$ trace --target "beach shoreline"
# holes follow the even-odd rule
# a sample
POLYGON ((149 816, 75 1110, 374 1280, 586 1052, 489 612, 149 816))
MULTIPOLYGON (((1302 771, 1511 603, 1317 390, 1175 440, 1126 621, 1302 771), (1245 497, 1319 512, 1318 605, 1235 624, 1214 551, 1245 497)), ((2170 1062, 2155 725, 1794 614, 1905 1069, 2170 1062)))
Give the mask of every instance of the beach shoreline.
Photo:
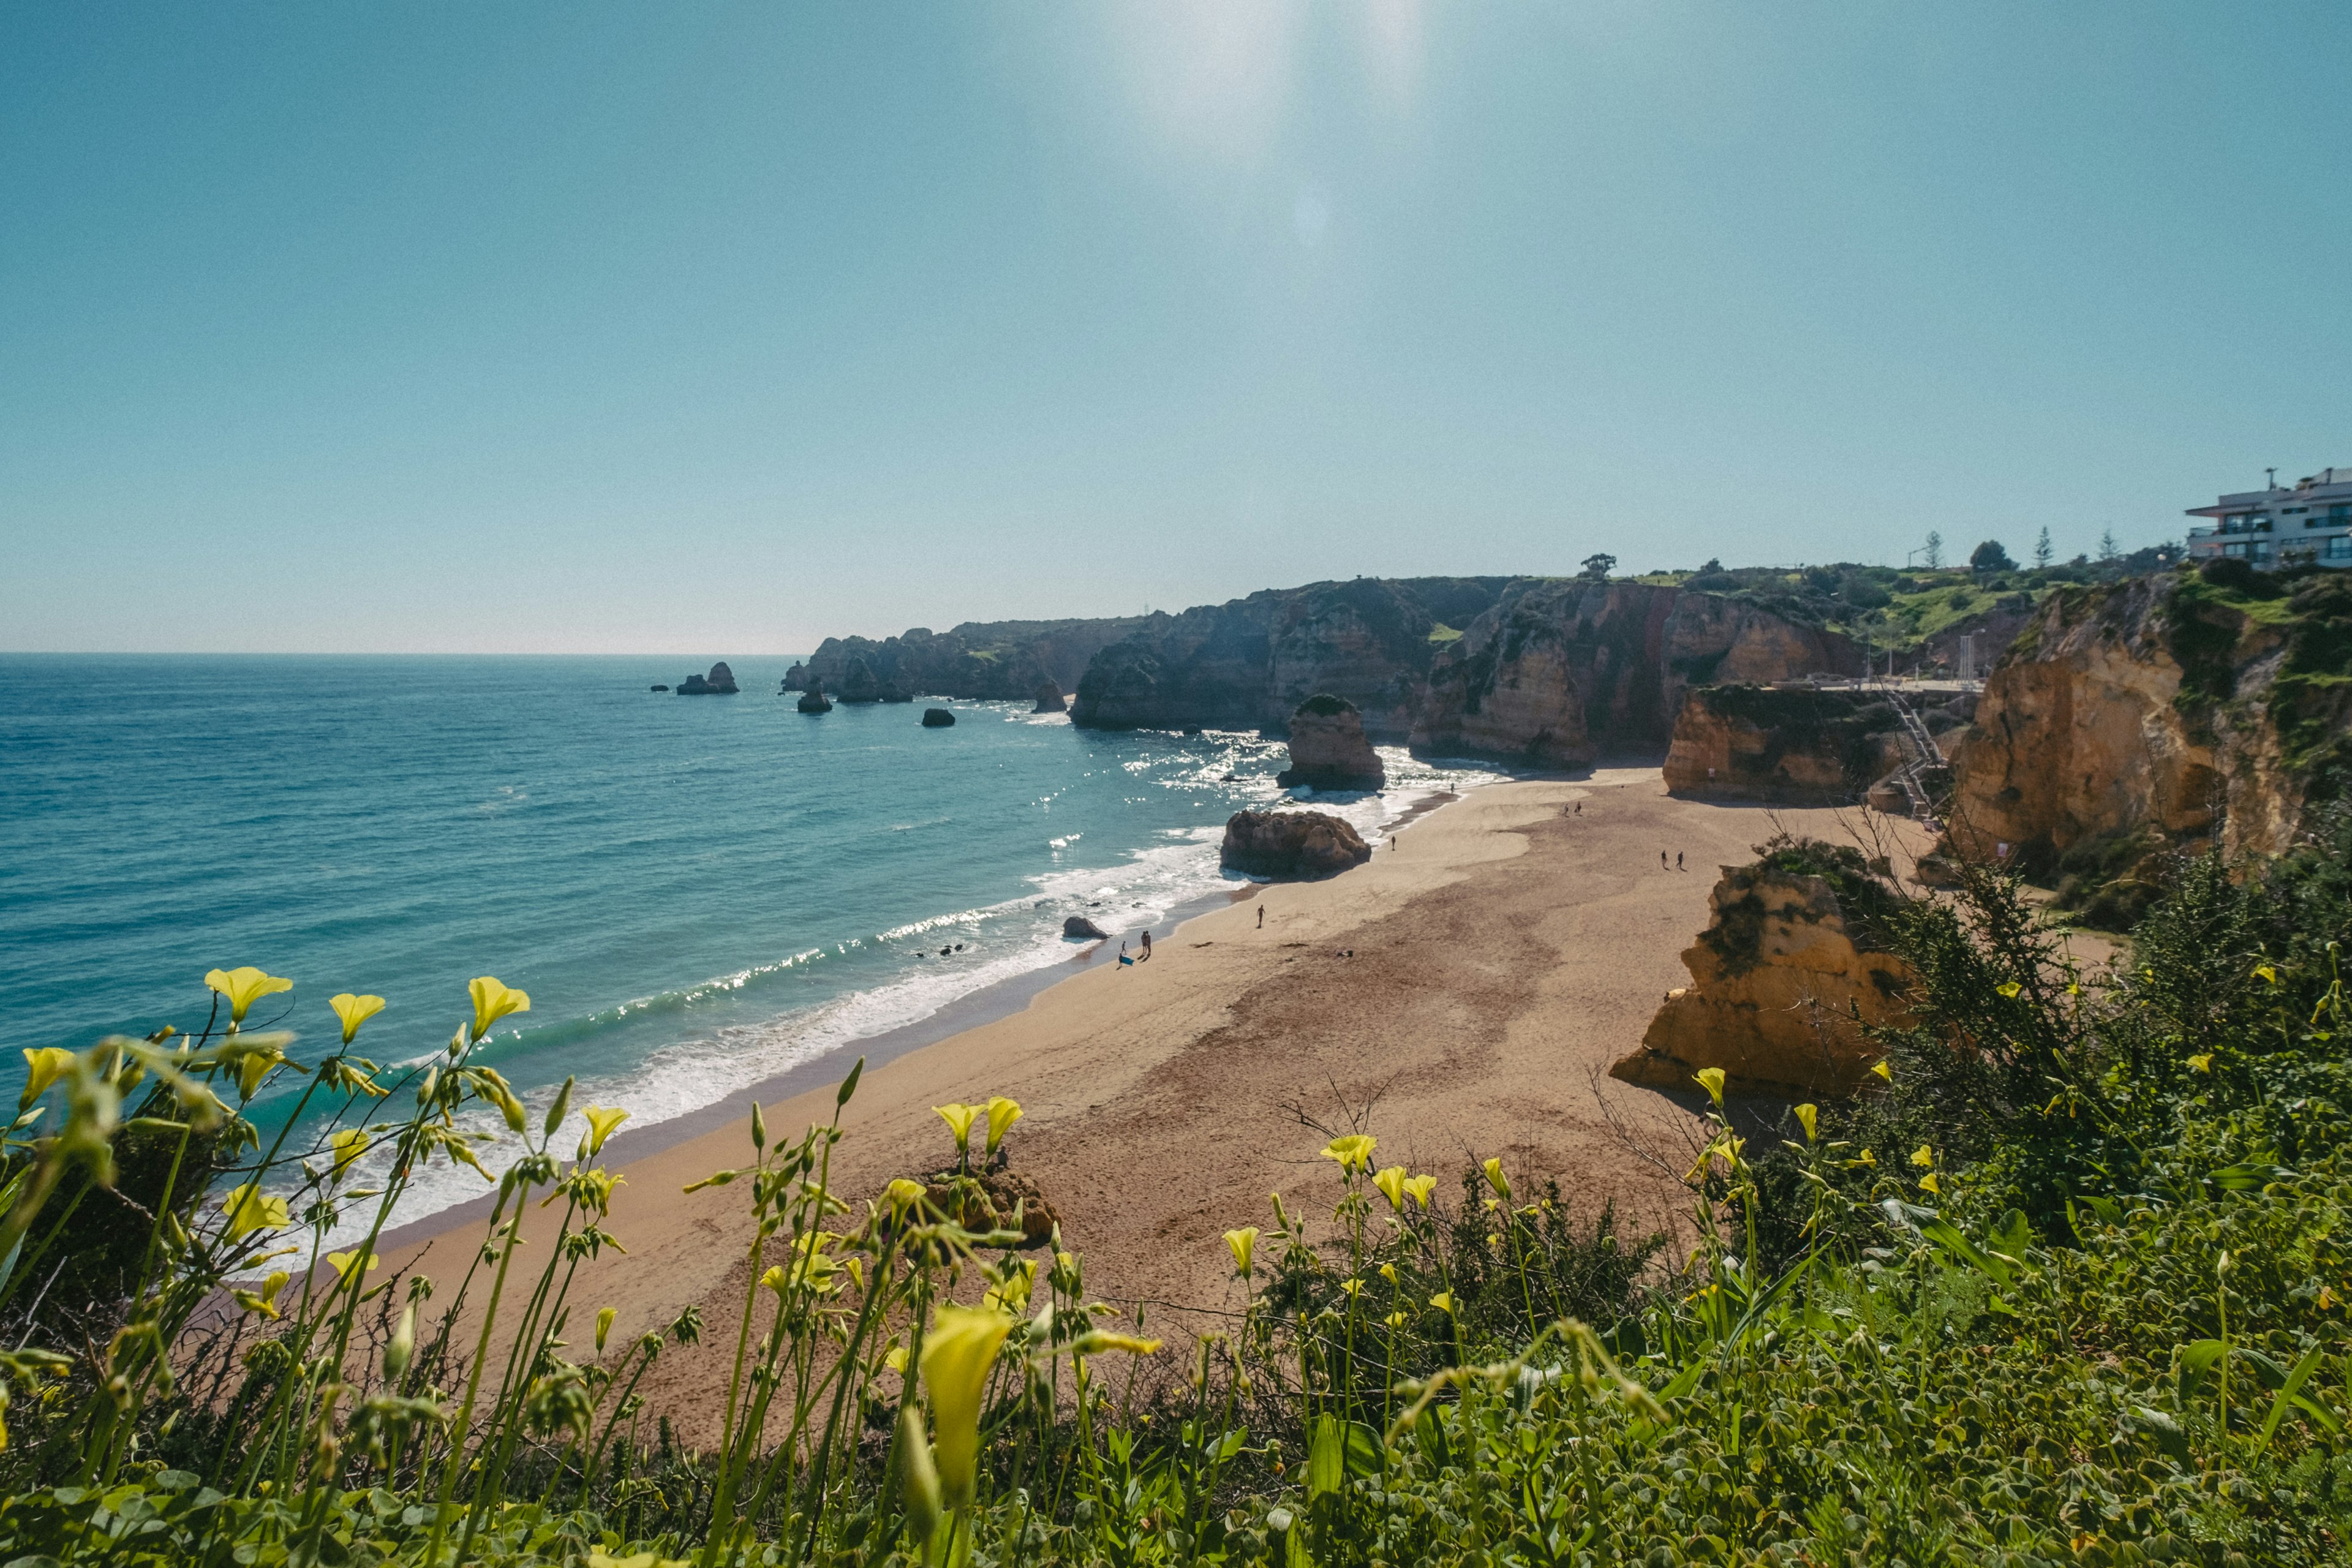
MULTIPOLYGON (((1693 1121, 1681 1099, 1608 1079, 1607 1066, 1635 1045, 1664 992, 1686 980, 1678 956, 1704 926, 1717 865, 1742 863, 1776 830, 1845 840, 1860 827, 1914 852, 1916 826, 1848 813, 1738 806, 1670 798, 1650 765, 1484 784, 1397 826, 1367 864, 1322 881, 1261 886, 1182 921, 1139 965, 1054 966, 1015 1010, 892 1047, 875 1041, 833 1157, 833 1190, 857 1209, 889 1180, 944 1164, 952 1146, 931 1105, 1009 1094, 1025 1108, 1009 1148, 1059 1215, 1064 1246, 1085 1256, 1089 1294, 1150 1313, 1160 1326, 1203 1325, 1234 1300, 1219 1235, 1234 1225, 1268 1223, 1273 1191, 1324 1228, 1338 1188, 1321 1143, 1360 1122, 1381 1140, 1378 1163, 1404 1163, 1451 1185, 1486 1156, 1500 1156, 1516 1179, 1555 1180, 1585 1225, 1609 1207, 1635 1233, 1681 1225, 1688 1201, 1675 1163, 1693 1121), (1660 851, 1685 856, 1685 870, 1660 866, 1660 851)), ((578 1300, 617 1309, 624 1335, 660 1327, 691 1303, 715 1322, 739 1310, 751 1228, 741 1187, 683 1188, 752 1158, 743 1096, 691 1128, 667 1122, 608 1151, 623 1174, 607 1226, 630 1250, 583 1271, 578 1300)), ((385 1266, 448 1274, 478 1241, 484 1215, 445 1211, 384 1239, 385 1266)), ((845 1052, 785 1076, 761 1100, 772 1139, 832 1117, 835 1085, 855 1058, 845 1052)), ((643 1392, 695 1442, 724 1373, 710 1356, 664 1357, 643 1392)))

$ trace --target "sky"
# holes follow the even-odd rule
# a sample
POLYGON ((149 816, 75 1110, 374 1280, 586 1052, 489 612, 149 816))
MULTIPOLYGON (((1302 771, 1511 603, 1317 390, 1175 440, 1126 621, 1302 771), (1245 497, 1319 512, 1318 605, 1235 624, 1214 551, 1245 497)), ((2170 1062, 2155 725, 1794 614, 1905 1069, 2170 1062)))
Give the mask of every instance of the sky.
POLYGON ((1532 2, 623 5, 501 0, 500 5, 19 5, 0 9, 0 650, 778 653, 958 620, 1137 613, 1354 574, 1561 573, 1604 551, 1621 568, 1906 559, 1929 531, 2024 552, 2045 525, 2060 554, 2180 537, 2186 506, 2352 459, 2352 117, 2343 106, 2352 9, 2340 4, 1532 2))

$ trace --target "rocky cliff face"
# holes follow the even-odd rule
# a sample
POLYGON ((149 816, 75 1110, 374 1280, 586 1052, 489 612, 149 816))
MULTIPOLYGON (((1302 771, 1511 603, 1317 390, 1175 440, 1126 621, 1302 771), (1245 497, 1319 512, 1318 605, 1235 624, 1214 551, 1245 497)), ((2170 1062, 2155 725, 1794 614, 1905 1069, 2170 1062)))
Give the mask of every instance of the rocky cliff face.
POLYGON ((1430 638, 1440 626, 1461 626, 1492 605, 1510 578, 1437 578, 1321 583, 1160 616, 1096 657, 1077 684, 1072 721, 1082 727, 1110 729, 1256 728, 1281 733, 1297 705, 1315 693, 1329 693, 1356 706, 1367 733, 1376 740, 1402 741, 1409 732, 1437 646, 1430 638))
POLYGON ((1615 1078, 1660 1089, 1691 1090, 1701 1068, 1721 1068, 1737 1092, 1795 1098, 1849 1094, 1861 1085, 1878 1053, 1865 1042, 1859 1026, 1900 1023, 1911 976, 1902 962, 1878 948, 1864 906, 1891 897, 1851 850, 1811 845, 1772 854, 1755 866, 1726 868, 1711 897, 1711 924, 1682 958, 1694 983, 1668 994, 1637 1049, 1611 1068, 1615 1078), (1810 859, 1834 874, 1823 877, 1801 868, 1810 859))
POLYGON ((1948 850, 1987 861, 2002 857, 2034 876, 2091 864, 2105 846, 2182 847, 2218 841, 2226 852, 2275 853, 2291 843, 2309 801, 2341 793, 2347 708, 2345 627, 2352 626, 2352 583, 2327 576, 2292 589, 2251 578, 2252 595, 2219 587, 2189 572, 2173 572, 2053 595, 1990 676, 1972 726, 1955 754, 1948 850))
POLYGON ((1872 784, 1912 761, 1896 710, 1880 695, 1848 690, 1715 686, 1692 689, 1680 706, 1663 772, 1669 795, 1694 798, 1810 805, 1846 804, 1862 798, 1872 784))
POLYGON ((877 685, 911 693, 973 700, 1033 700, 1048 682, 1064 691, 1076 683, 1096 653, 1149 623, 1145 616, 1100 619, 962 624, 943 634, 919 627, 880 641, 861 637, 828 637, 804 663, 795 665, 785 678, 785 689, 820 689, 838 694, 855 659, 863 661, 877 685))
POLYGON ((1843 637, 1790 622, 1750 605, 1674 588, 1580 582, 1516 584, 1435 660, 1411 741, 1415 749, 1446 754, 1491 755, 1548 766, 1580 766, 1612 750, 1664 748, 1684 694, 1692 683, 1713 681, 1769 682, 1811 673, 1860 674, 1861 652, 1843 637))
POLYGON ((1359 710, 1349 702, 1326 693, 1309 697, 1292 715, 1288 724, 1290 765, 1276 776, 1276 784, 1285 789, 1304 784, 1320 790, 1379 790, 1386 785, 1385 765, 1365 735, 1359 710))

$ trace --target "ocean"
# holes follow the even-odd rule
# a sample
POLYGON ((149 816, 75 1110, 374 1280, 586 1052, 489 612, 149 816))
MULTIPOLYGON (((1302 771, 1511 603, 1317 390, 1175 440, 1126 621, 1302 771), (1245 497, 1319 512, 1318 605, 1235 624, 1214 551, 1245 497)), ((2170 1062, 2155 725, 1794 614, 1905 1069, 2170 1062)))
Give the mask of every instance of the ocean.
MULTIPOLYGON (((19 1047, 83 1047, 106 1035, 204 1025, 206 970, 252 963, 297 982, 247 1022, 299 1030, 298 1061, 331 1053, 337 1038, 327 998, 346 990, 387 997, 356 1049, 386 1065, 429 1057, 469 1015, 467 981, 493 974, 532 998, 482 1053, 539 1109, 572 1076, 575 1103, 626 1106, 633 1129, 686 1115, 781 1072, 835 1055, 845 1071, 857 1043, 1070 956, 1061 924, 1076 912, 1124 937, 1239 882, 1217 866, 1222 824, 1234 809, 1274 801, 1285 748, 1247 732, 1101 734, 1012 703, 953 702, 955 727, 920 728, 923 701, 803 714, 775 691, 791 658, 732 658, 740 695, 686 698, 648 691, 698 667, 676 658, 0 656, 0 1090, 11 1101, 24 1079, 19 1047)), ((1372 837, 1416 801, 1492 775, 1390 752, 1387 791, 1321 800, 1372 837)), ((396 1218, 409 1223, 482 1191, 480 1177, 436 1166, 396 1218)), ((249 1113, 265 1127, 281 1122, 299 1090, 266 1094, 249 1113)), ((482 1152, 493 1171, 512 1152, 502 1137, 482 1152)))

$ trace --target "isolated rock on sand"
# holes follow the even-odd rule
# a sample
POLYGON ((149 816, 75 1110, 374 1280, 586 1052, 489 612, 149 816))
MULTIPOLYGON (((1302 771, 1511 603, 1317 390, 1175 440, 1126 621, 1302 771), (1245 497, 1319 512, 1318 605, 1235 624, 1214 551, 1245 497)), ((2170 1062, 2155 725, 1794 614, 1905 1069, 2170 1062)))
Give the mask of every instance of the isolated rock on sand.
POLYGON ((1312 695, 1296 710, 1290 721, 1289 749, 1292 765, 1277 775, 1276 784, 1286 788, 1305 784, 1318 789, 1349 790, 1378 790, 1385 785, 1385 766, 1365 735, 1360 710, 1347 700, 1326 693, 1312 695))
POLYGON ((954 714, 949 710, 941 708, 929 708, 924 710, 920 722, 923 728, 940 728, 952 727, 956 721, 954 714))
POLYGON ((690 675, 676 687, 676 693, 681 695, 737 694, 739 689, 730 668, 722 660, 713 665, 708 675, 690 675))
POLYGON ((797 702, 797 710, 803 713, 824 713, 831 711, 833 705, 818 687, 812 685, 805 690, 797 702))
POLYGON ((1066 918, 1063 928, 1064 938, 1096 940, 1108 940, 1109 934, 1087 917, 1073 915, 1066 918))
POLYGON ((1062 713, 1067 711, 1067 703, 1058 683, 1048 679, 1038 686, 1034 694, 1033 713, 1062 713))
POLYGON ((929 1200, 968 1230, 984 1231, 1012 1226, 1018 1210, 1023 1248, 1033 1249, 1051 1243, 1059 1218, 1031 1178, 1009 1170, 991 1171, 978 1177, 980 1191, 968 1196, 956 1213, 952 1170, 929 1176, 927 1190, 929 1200))
POLYGON ((1222 865, 1249 874, 1281 879, 1314 878, 1330 875, 1370 859, 1371 850, 1350 824, 1337 816, 1314 811, 1244 811, 1235 813, 1227 823, 1221 853, 1222 865))
MULTIPOLYGON (((1859 1025, 1897 1023, 1908 1014, 1903 998, 1913 977, 1899 959, 1879 949, 1858 913, 1845 908, 1831 879, 1760 865, 1726 868, 1710 899, 1714 918, 1696 943, 1681 955, 1695 983, 1669 994, 1644 1035, 1642 1047, 1612 1066, 1612 1077, 1665 1089, 1692 1089, 1700 1068, 1720 1068, 1735 1092, 1796 1098, 1848 1095, 1861 1085, 1879 1053, 1864 1040, 1859 1025)), ((1853 864, 1841 869, 1851 899, 1874 887, 1857 853, 1846 851, 1853 864)))

